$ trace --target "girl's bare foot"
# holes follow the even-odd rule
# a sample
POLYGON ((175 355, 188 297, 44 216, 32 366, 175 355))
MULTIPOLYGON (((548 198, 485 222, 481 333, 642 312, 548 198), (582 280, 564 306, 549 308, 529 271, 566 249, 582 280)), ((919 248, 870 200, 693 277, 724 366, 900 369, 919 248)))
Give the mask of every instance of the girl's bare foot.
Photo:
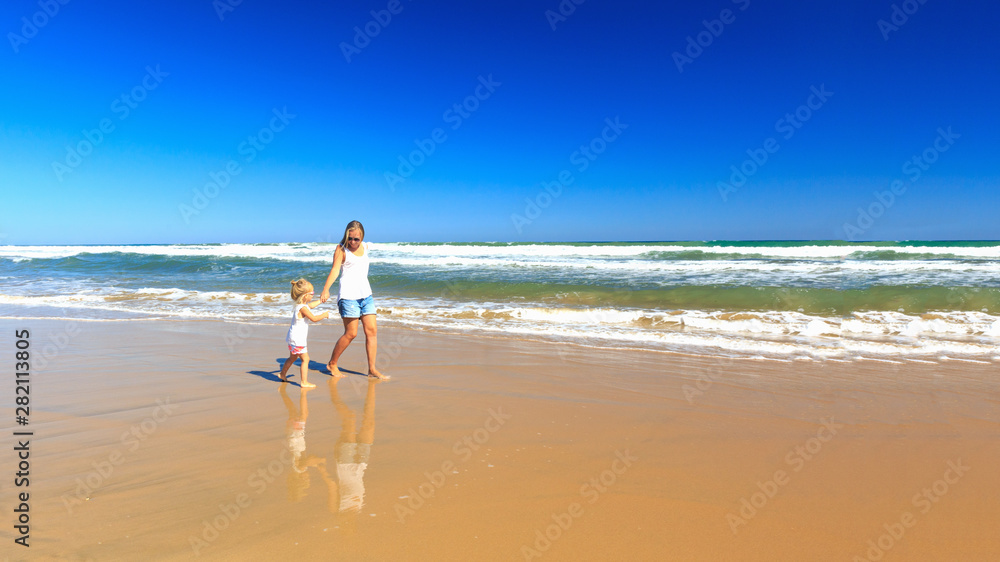
POLYGON ((384 375, 374 368, 370 368, 368 375, 375 377, 380 380, 389 380, 391 377, 387 375, 384 375))
POLYGON ((303 389, 307 389, 314 388, 317 386, 315 384, 307 382, 301 382, 300 385, 303 389))
POLYGON ((346 375, 340 371, 336 363, 329 363, 327 366, 330 372, 331 376, 335 377, 340 378, 346 375))
POLYGON ((279 378, 281 382, 288 382, 285 372, 281 372, 280 374, 279 372, 279 378))

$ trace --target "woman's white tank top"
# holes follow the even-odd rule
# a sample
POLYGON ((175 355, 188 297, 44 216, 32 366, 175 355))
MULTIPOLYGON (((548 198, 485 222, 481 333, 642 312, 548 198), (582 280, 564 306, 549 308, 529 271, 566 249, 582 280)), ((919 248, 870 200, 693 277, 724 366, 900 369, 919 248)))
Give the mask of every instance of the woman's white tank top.
POLYGON ((364 255, 360 257, 355 255, 349 250, 344 247, 345 257, 340 278, 340 287, 338 299, 363 299, 370 296, 372 292, 368 278, 369 266, 369 246, 368 242, 362 242, 361 246, 364 250, 364 255))

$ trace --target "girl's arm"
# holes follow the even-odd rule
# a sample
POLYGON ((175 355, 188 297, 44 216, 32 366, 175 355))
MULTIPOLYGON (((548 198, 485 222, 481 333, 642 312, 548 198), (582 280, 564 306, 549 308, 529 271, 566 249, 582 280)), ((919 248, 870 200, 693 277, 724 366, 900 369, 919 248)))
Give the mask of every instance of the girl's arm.
POLYGON ((301 308, 300 311, 303 316, 304 317, 313 322, 317 322, 326 318, 329 318, 331 314, 331 311, 325 311, 318 314, 314 314, 311 309, 309 305, 308 305, 301 308))
POLYGON ((323 290, 321 294, 320 301, 324 303, 329 299, 330 293, 329 289, 335 281, 339 274, 342 265, 345 259, 344 249, 338 245, 336 249, 331 269, 326 280, 323 290))

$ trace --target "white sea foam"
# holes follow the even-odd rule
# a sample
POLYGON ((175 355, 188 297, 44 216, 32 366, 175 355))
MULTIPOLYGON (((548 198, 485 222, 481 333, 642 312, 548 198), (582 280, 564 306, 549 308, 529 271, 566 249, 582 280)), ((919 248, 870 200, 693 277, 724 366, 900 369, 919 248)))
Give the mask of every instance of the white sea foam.
POLYGON ((379 244, 379 249, 397 251, 403 254, 430 256, 539 256, 633 257, 653 252, 702 252, 708 254, 731 254, 745 256, 761 256, 765 258, 804 259, 835 259, 846 258, 855 253, 891 251, 901 254, 921 254, 963 257, 978 259, 1000 259, 1000 246, 970 247, 902 246, 825 246, 811 245, 786 247, 709 245, 705 246, 658 245, 598 245, 585 246, 548 244, 495 246, 475 245, 433 245, 429 246, 394 243, 379 244))
POLYGON ((570 268, 633 272, 637 271, 698 274, 708 272, 731 271, 756 271, 802 275, 847 274, 852 273, 911 274, 917 270, 932 274, 936 272, 959 272, 967 274, 1000 274, 1000 263, 972 263, 940 261, 879 261, 780 263, 767 260, 633 260, 559 259, 541 260, 527 256, 416 256, 405 254, 378 254, 372 253, 372 262, 396 265, 445 267, 512 267, 564 269, 570 268))
MULTIPOLYGON (((628 245, 414 245, 398 243, 373 243, 372 262, 376 268, 440 271, 466 269, 482 272, 510 272, 512 268, 520 268, 553 279, 619 279, 656 286, 691 284, 836 287, 862 279, 884 285, 931 285, 994 286, 1000 274, 1000 259, 1000 246, 970 248, 950 247, 895 246, 890 248, 859 246, 734 247, 730 246, 628 245), (854 253, 888 250, 899 253, 939 256, 943 259, 885 260, 849 259, 854 253), (654 257, 668 252, 700 252, 730 259, 704 260, 667 260, 654 257)), ((229 259, 273 260, 283 262, 310 264, 330 263, 335 246, 326 242, 294 244, 151 245, 59 246, 0 246, 0 259, 18 261, 112 254, 229 259)))
POLYGON ((0 246, 0 258, 21 259, 56 259, 88 254, 102 254, 115 253, 160 256, 192 256, 225 258, 240 257, 304 261, 331 260, 333 247, 305 244, 222 244, 220 245, 150 245, 136 246, 132 245, 78 246, 0 246))
MULTIPOLYGON (((499 261, 562 258, 639 258, 651 253, 700 252, 708 254, 801 260, 846 260, 849 264, 851 254, 890 251, 900 254, 938 256, 953 259, 1000 259, 1000 245, 976 247, 896 246, 830 246, 810 245, 785 247, 708 245, 702 246, 660 245, 626 245, 596 244, 588 246, 549 244, 505 245, 419 245, 389 242, 372 244, 373 251, 417 258, 485 258, 499 261)), ((335 244, 319 242, 276 244, 152 245, 4 246, 0 246, 0 258, 17 259, 42 259, 61 258, 83 254, 118 253, 175 256, 245 257, 306 261, 331 258, 335 244)))
MULTIPOLYGON (((662 349, 712 348, 729 352, 832 358, 856 355, 887 356, 934 356, 993 357, 1000 342, 997 334, 998 317, 978 312, 933 313, 926 318, 895 312, 860 312, 847 319, 815 316, 792 311, 728 312, 557 307, 528 305, 512 306, 508 303, 461 303, 427 299, 379 298, 378 305, 382 321, 442 330, 472 331, 567 340, 616 342, 662 349)), ((284 293, 243 293, 231 291, 199 291, 170 288, 143 288, 132 292, 109 288, 40 297, 0 295, 0 305, 80 309, 168 317, 215 318, 242 321, 285 322, 291 304, 284 293)), ((320 307, 324 310, 335 310, 332 302, 320 307)))
MULTIPOLYGON (((884 315, 885 324, 857 332, 848 331, 837 318, 823 318, 785 311, 734 313, 691 311, 656 312, 591 309, 563 309, 490 305, 465 309, 447 306, 427 307, 411 304, 402 306, 386 306, 382 318, 410 325, 444 328, 579 338, 593 338, 658 344, 674 348, 689 346, 713 347, 731 351, 752 351, 787 354, 802 353, 823 357, 833 357, 861 353, 876 355, 933 355, 944 352, 978 356, 993 354, 1000 339, 987 338, 986 342, 942 339, 938 330, 915 334, 913 323, 900 322, 900 315, 884 315)), ((972 334, 976 328, 962 327, 966 315, 959 313, 952 316, 943 315, 950 327, 946 336, 972 334)), ((874 326, 878 313, 867 317, 868 324, 874 326)))

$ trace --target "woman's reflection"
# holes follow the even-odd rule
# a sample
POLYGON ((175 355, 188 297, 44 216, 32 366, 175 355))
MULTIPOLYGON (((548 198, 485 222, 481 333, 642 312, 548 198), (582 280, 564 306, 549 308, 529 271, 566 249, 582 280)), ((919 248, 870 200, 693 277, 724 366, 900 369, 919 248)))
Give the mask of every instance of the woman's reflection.
POLYGON ((357 430, 356 414, 343 402, 339 395, 337 385, 339 378, 330 378, 329 383, 331 401, 340 415, 342 426, 342 430, 335 445, 335 466, 319 466, 318 469, 328 486, 328 507, 331 513, 345 515, 359 513, 363 505, 365 492, 363 477, 368 463, 374 436, 374 412, 376 379, 369 379, 360 430, 357 430))

